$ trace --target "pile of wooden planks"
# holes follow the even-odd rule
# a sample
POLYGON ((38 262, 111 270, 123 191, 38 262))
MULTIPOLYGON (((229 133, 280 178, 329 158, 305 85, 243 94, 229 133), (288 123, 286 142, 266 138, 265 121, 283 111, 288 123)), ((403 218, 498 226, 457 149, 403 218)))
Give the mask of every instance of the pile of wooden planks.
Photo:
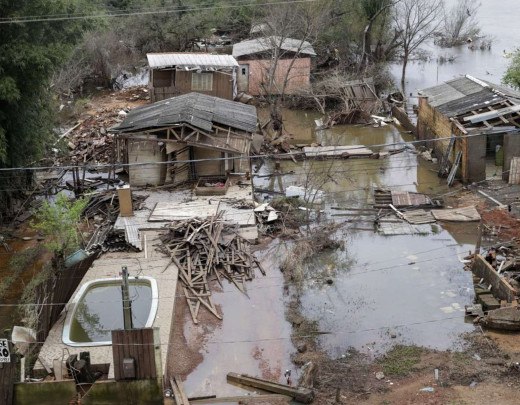
POLYGON ((194 219, 170 223, 167 233, 161 236, 162 243, 171 256, 172 260, 179 269, 179 276, 194 324, 198 324, 198 314, 200 307, 204 307, 216 317, 222 319, 212 300, 209 282, 215 278, 222 286, 222 279, 226 279, 247 295, 246 281, 251 281, 254 277, 254 264, 265 276, 265 272, 258 261, 250 252, 250 245, 248 241, 238 235, 236 225, 227 223, 223 220, 224 212, 220 210, 217 214, 206 219, 194 219))

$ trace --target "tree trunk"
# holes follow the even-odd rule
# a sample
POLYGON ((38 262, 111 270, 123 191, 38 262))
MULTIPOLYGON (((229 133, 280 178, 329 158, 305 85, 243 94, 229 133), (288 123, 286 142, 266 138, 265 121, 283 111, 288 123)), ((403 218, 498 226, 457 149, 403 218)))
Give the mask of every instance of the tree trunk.
POLYGON ((405 88, 406 70, 408 62, 409 55, 407 51, 405 51, 403 59, 402 73, 401 80, 401 85, 403 93, 404 94, 406 94, 405 88))

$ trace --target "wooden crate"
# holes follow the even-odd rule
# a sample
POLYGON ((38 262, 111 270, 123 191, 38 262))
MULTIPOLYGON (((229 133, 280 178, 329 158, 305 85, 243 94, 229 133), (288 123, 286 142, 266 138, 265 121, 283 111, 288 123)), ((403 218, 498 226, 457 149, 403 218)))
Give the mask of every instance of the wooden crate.
POLYGON ((230 181, 229 178, 221 177, 200 177, 195 187, 195 195, 200 196, 204 196, 225 195, 230 185, 230 181), (207 183, 213 184, 218 183, 223 183, 225 186, 206 186, 207 183))

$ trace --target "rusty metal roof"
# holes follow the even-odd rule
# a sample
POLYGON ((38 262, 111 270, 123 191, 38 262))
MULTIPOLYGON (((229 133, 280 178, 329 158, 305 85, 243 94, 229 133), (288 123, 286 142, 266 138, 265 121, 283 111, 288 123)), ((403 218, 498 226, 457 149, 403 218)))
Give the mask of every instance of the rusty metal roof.
POLYGON ((153 69, 168 68, 174 67, 184 69, 200 69, 198 68, 215 69, 230 68, 239 66, 234 57, 230 55, 216 55, 204 53, 148 53, 147 56, 149 66, 153 69))
POLYGON ((119 133, 130 133, 141 132, 147 129, 165 128, 173 125, 185 123, 210 133, 214 123, 228 126, 233 128, 252 133, 256 132, 257 120, 256 107, 199 93, 191 93, 167 99, 137 108, 129 112, 121 123, 109 131, 119 133))
POLYGON ((241 42, 233 45, 232 55, 236 58, 243 56, 259 53, 267 52, 279 46, 282 51, 291 52, 312 56, 317 56, 311 44, 307 41, 297 39, 289 38, 282 39, 281 37, 273 36, 268 37, 262 37, 241 42))

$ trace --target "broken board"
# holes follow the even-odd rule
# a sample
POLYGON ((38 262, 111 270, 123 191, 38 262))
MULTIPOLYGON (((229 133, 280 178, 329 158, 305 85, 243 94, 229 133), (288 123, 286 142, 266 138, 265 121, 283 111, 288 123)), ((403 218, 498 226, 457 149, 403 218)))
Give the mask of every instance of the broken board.
POLYGON ((463 222, 472 222, 480 220, 480 215, 474 206, 467 206, 469 207, 456 208, 452 209, 432 210, 433 217, 440 221, 463 222))
POLYGON ((308 147, 304 147, 303 150, 304 153, 307 158, 317 158, 324 157, 331 158, 354 157, 370 157, 374 152, 363 145, 352 145, 348 146, 328 146, 308 147))

